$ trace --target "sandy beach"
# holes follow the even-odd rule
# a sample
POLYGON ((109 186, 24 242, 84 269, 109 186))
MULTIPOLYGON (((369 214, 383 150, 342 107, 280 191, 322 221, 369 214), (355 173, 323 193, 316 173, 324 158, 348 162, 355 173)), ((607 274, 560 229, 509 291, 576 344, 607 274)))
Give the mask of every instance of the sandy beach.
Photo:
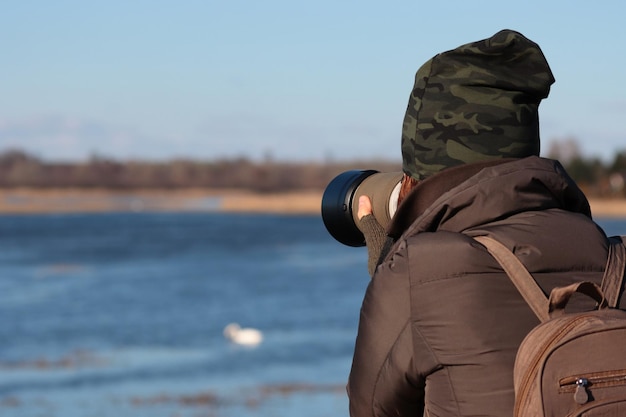
MULTIPOLYGON (((59 213, 93 212, 192 211, 307 214, 319 214, 323 191, 301 191, 263 194, 239 190, 209 190, 203 189, 114 191, 103 189, 66 189, 44 190, 22 188, 18 189, 0 189, 0 214, 59 213)), ((590 203, 593 215, 597 217, 605 217, 626 218, 626 199, 591 199, 590 203)))
POLYGON ((274 194, 262 194, 239 190, 216 190, 196 189, 166 190, 140 190, 116 191, 105 189, 37 189, 20 188, 16 189, 0 189, 0 214, 68 213, 91 212, 192 211, 278 213, 308 214, 319 213, 322 195, 322 191, 302 191, 274 194))

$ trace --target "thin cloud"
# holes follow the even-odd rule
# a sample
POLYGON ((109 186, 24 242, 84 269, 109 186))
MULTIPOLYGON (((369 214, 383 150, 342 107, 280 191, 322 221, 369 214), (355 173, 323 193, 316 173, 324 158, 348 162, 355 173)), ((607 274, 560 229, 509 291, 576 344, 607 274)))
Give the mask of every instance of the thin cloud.
POLYGON ((20 120, 0 120, 0 151, 11 149, 20 149, 46 159, 65 160, 82 160, 96 154, 118 158, 122 158, 137 154, 139 144, 145 144, 151 142, 145 136, 131 129, 109 125, 95 121, 55 115, 47 115, 20 120))

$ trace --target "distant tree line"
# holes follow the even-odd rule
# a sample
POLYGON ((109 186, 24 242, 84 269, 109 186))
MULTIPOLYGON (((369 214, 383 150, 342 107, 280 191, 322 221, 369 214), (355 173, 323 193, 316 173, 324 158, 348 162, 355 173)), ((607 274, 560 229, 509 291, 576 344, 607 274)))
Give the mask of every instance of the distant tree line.
MULTIPOLYGON (((173 189, 187 188, 244 189, 260 192, 277 192, 299 190, 322 190, 337 174, 350 169, 374 169, 380 171, 400 171, 401 163, 384 160, 325 161, 321 162, 280 162, 268 158, 263 161, 255 161, 245 158, 224 159, 212 161, 178 159, 165 162, 141 161, 118 161, 113 159, 95 156, 84 162, 56 162, 46 161, 19 150, 10 150, 0 154, 0 188, 28 187, 33 188, 48 188, 173 189)), ((568 172, 587 194, 594 197, 626 197, 626 150, 615 155, 612 161, 604 162, 598 158, 586 158, 582 156, 574 139, 554 143, 547 156, 560 160, 568 172)))
POLYGON ((349 169, 375 169, 381 171, 400 170, 400 164, 381 160, 342 162, 327 161, 323 163, 305 162, 280 162, 269 159, 257 162, 244 158, 227 159, 212 161, 187 160, 179 159, 166 162, 132 161, 123 162, 101 157, 92 157, 87 162, 67 163, 44 161, 17 149, 0 154, 0 187, 5 188, 23 187, 42 188, 106 188, 110 189, 173 188, 247 189, 262 192, 273 192, 308 189, 316 190, 323 189, 338 174, 349 169))
POLYGON ((606 162, 597 157, 584 157, 581 152, 577 141, 571 138, 553 142, 548 154, 548 157, 559 160, 566 169, 568 173, 585 192, 588 196, 599 197, 626 197, 626 150, 621 151, 616 153, 610 161, 606 162))

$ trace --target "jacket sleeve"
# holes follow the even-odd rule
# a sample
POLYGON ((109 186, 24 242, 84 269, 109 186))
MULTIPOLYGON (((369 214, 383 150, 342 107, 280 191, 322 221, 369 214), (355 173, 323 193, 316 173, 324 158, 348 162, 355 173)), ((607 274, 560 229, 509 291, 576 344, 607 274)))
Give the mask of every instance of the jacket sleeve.
POLYGON ((351 417, 414 416, 422 416, 424 406, 424 380, 414 369, 410 306, 409 279, 405 252, 399 251, 388 260, 379 266, 366 292, 361 309, 359 327, 351 371, 347 387, 350 404, 350 413, 351 417))

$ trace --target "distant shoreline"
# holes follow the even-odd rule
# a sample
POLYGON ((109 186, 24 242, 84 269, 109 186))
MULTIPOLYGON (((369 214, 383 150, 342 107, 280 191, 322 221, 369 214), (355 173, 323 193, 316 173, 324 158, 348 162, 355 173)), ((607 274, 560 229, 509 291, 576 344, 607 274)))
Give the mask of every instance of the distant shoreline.
POLYGON ((128 190, 92 189, 65 188, 61 189, 46 189, 16 188, 14 189, 0 189, 0 214, 74 213, 111 212, 171 212, 175 211, 224 212, 283 213, 302 214, 320 213, 322 191, 299 191, 280 193, 259 193, 243 190, 194 189, 150 189, 128 190))
MULTIPOLYGON (((0 189, 0 214, 72 213, 113 212, 148 212, 155 211, 170 212, 174 211, 205 212, 272 213, 293 214, 320 214, 322 191, 316 190, 279 193, 258 193, 242 190, 175 189, 157 190, 132 190, 122 191, 103 189, 39 189, 18 188, 14 189, 0 189)), ((593 217, 626 218, 626 199, 590 199, 593 217)))

